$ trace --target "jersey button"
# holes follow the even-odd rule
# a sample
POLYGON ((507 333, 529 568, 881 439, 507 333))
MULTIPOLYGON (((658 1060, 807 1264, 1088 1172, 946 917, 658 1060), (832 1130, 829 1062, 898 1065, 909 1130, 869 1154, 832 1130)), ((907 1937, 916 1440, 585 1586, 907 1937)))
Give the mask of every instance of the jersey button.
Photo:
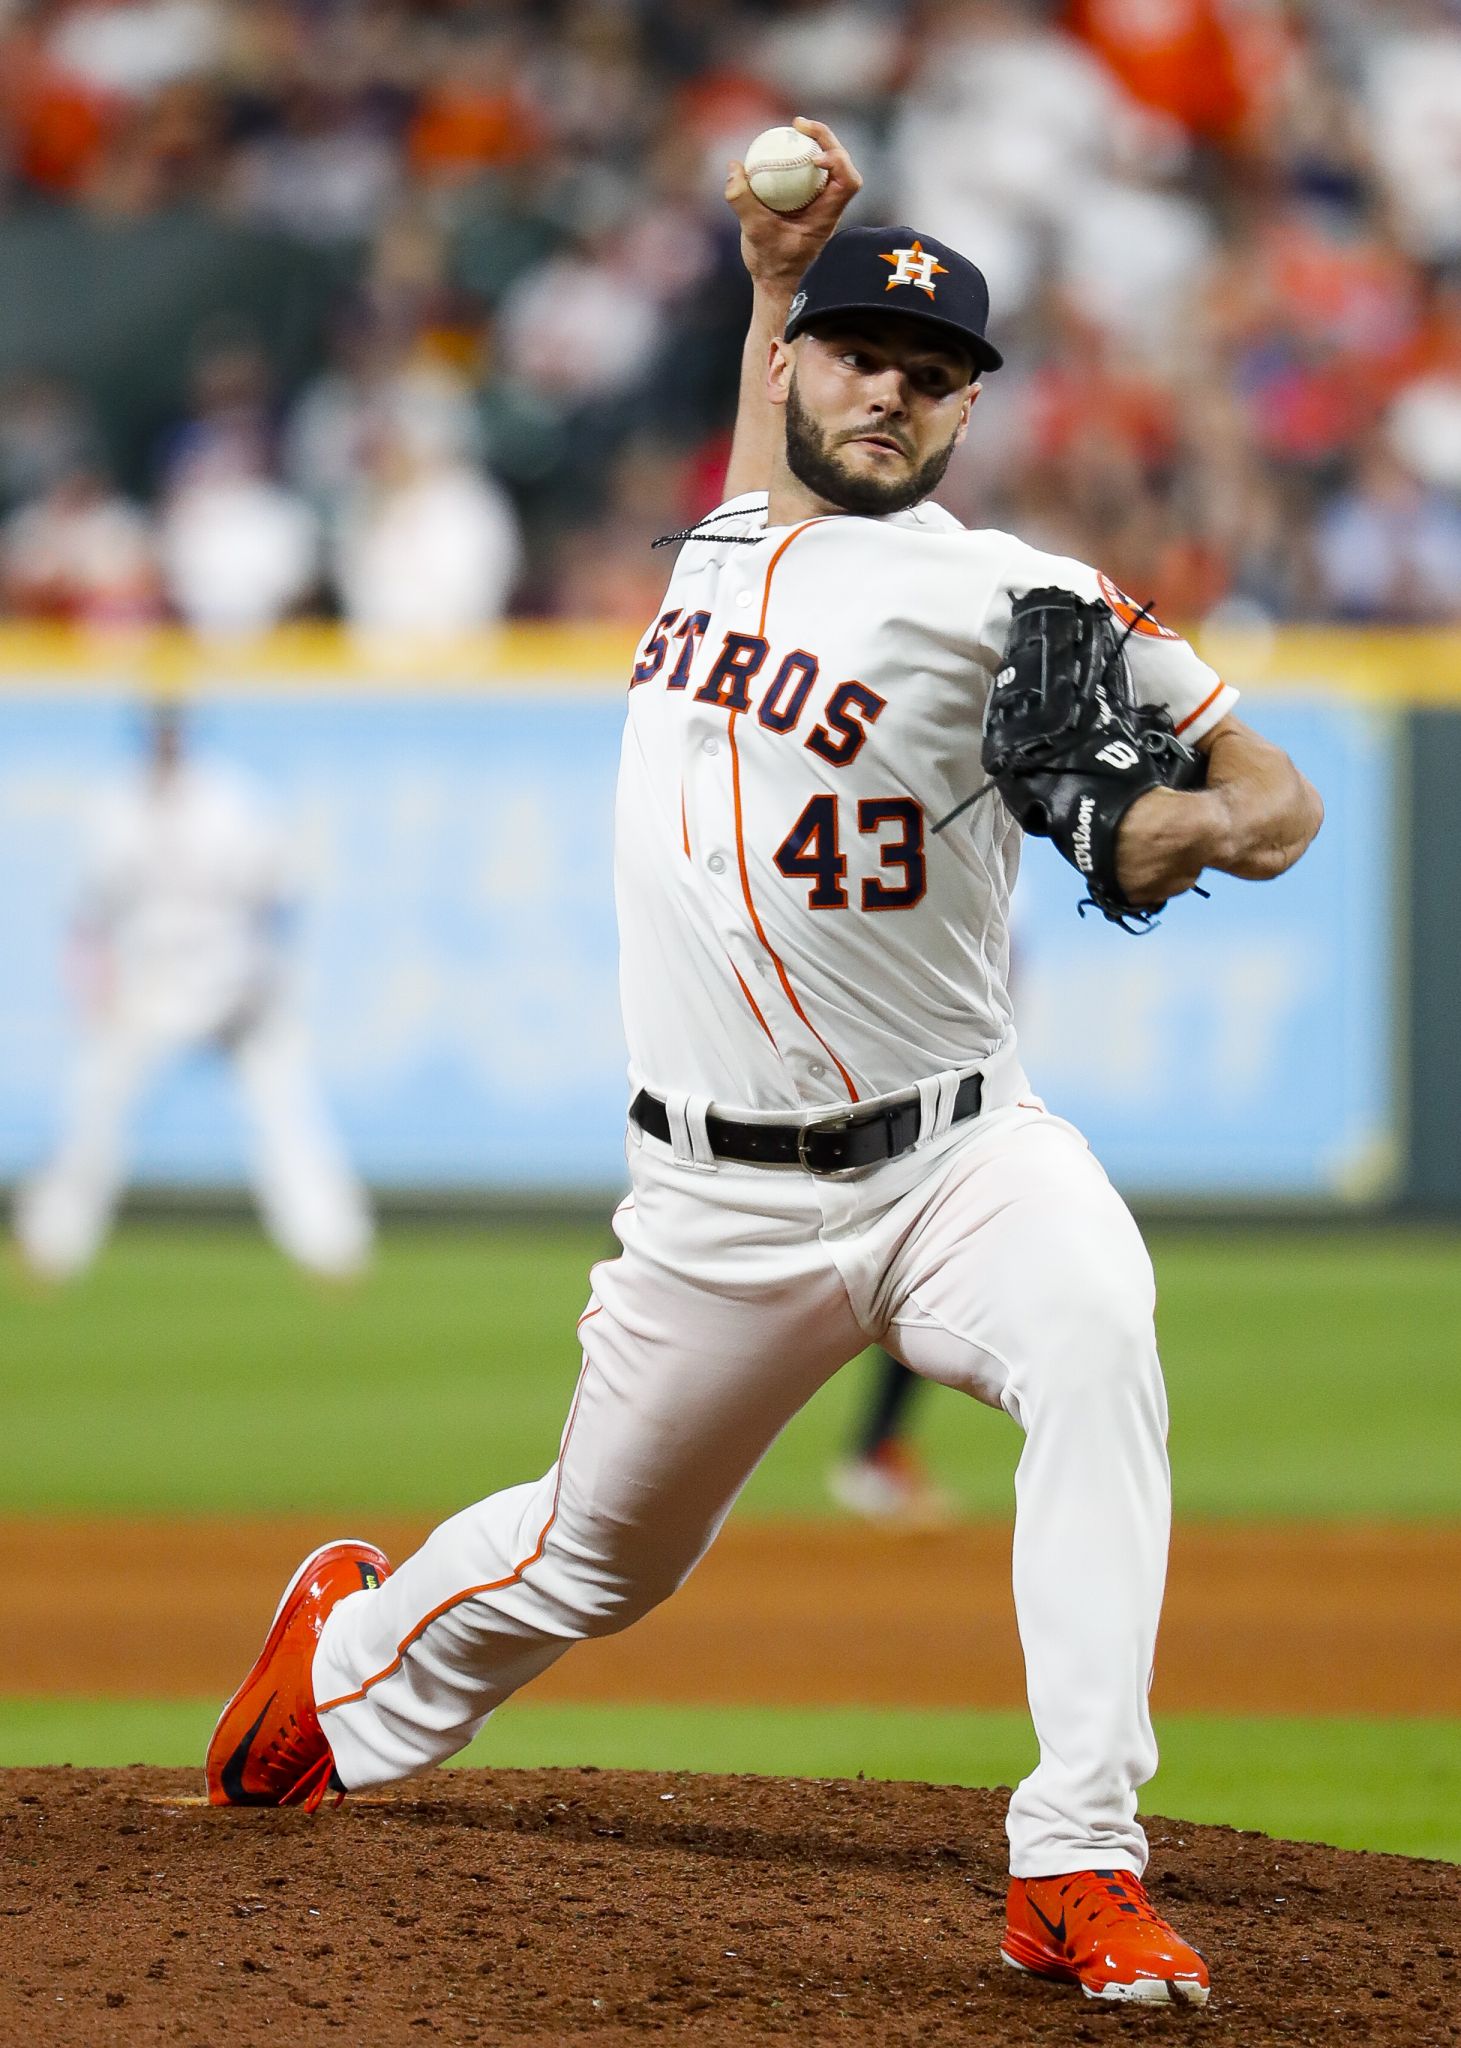
POLYGON ((811 1077, 818 1080, 823 1079, 827 1071, 824 1064, 818 1061, 813 1061, 809 1064, 808 1072, 811 1077))
POLYGON ((749 607, 753 601, 753 593, 747 588, 738 593, 735 599, 736 606, 743 609, 749 607))
POLYGON ((718 853, 712 853, 707 860, 707 866, 710 872, 717 875, 723 873, 726 864, 723 856, 718 853))
POLYGON ((712 737, 706 739, 702 744, 702 751, 709 756, 717 756, 720 750, 718 740, 712 737))

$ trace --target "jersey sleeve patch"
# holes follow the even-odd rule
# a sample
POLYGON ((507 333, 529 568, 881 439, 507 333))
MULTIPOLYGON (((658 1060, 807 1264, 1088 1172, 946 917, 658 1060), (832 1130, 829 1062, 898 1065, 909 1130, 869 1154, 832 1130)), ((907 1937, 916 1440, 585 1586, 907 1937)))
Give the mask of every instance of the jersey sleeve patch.
POLYGON ((1115 615, 1130 629, 1147 637, 1171 641, 1179 640, 1181 635, 1166 626, 1147 609, 1138 604, 1106 575, 1098 569, 1097 578, 1101 594, 1115 615))

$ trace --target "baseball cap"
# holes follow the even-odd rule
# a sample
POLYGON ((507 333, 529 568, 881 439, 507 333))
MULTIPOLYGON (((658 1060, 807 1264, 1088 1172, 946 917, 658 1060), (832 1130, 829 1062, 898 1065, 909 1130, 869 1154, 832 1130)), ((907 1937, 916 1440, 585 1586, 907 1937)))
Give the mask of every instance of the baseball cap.
POLYGON ((783 338, 791 340, 813 322, 830 315, 857 312, 899 314, 954 338, 972 354, 978 372, 1002 366, 1003 355, 986 337, 990 296, 984 275, 974 264, 944 243, 905 226, 847 228, 832 236, 804 273, 791 303, 783 338))

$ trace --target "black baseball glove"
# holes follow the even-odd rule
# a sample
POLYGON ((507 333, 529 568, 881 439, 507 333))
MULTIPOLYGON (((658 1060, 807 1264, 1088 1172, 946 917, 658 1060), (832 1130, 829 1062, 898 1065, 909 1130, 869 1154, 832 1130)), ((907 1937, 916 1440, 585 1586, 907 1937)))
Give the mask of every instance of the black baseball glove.
POLYGON ((1128 931, 1147 930, 1164 904, 1135 906, 1125 897, 1116 878, 1116 838, 1122 818, 1136 799, 1152 788, 1193 789, 1205 781, 1206 759, 1177 739, 1169 712, 1134 701, 1121 634, 1109 606, 1058 588, 1040 588, 1016 598, 1002 666, 990 693, 983 726, 982 763, 994 787, 1027 832, 1050 838, 1085 880, 1090 904, 1128 931))

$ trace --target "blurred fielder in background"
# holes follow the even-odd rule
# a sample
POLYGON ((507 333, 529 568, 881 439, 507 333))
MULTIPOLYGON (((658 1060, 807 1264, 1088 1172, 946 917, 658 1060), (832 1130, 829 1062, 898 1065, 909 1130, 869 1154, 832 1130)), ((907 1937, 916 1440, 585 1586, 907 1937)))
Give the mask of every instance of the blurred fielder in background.
POLYGON ((251 1127, 252 1179, 266 1226, 281 1248, 302 1265, 329 1278, 348 1278, 365 1266, 373 1235, 365 1199, 329 1127, 288 990, 287 940, 290 906, 285 845, 260 798, 240 776, 186 756, 178 713, 162 708, 152 717, 143 772, 108 794, 95 820, 72 951, 86 1021, 60 1144, 48 1167, 20 1193, 16 1233, 25 1264, 45 1279, 67 1279, 90 1263, 105 1236, 124 1179, 130 1118, 147 1088, 170 1064, 199 1050, 224 1053, 234 1067, 251 1127))
POLYGON ((912 1436, 912 1412, 923 1382, 891 1353, 880 1348, 876 1352, 872 1380, 863 1398, 845 1455, 827 1473, 828 1493, 842 1509, 864 1520, 916 1529, 934 1528, 956 1519, 956 1504, 928 1470, 912 1436))

